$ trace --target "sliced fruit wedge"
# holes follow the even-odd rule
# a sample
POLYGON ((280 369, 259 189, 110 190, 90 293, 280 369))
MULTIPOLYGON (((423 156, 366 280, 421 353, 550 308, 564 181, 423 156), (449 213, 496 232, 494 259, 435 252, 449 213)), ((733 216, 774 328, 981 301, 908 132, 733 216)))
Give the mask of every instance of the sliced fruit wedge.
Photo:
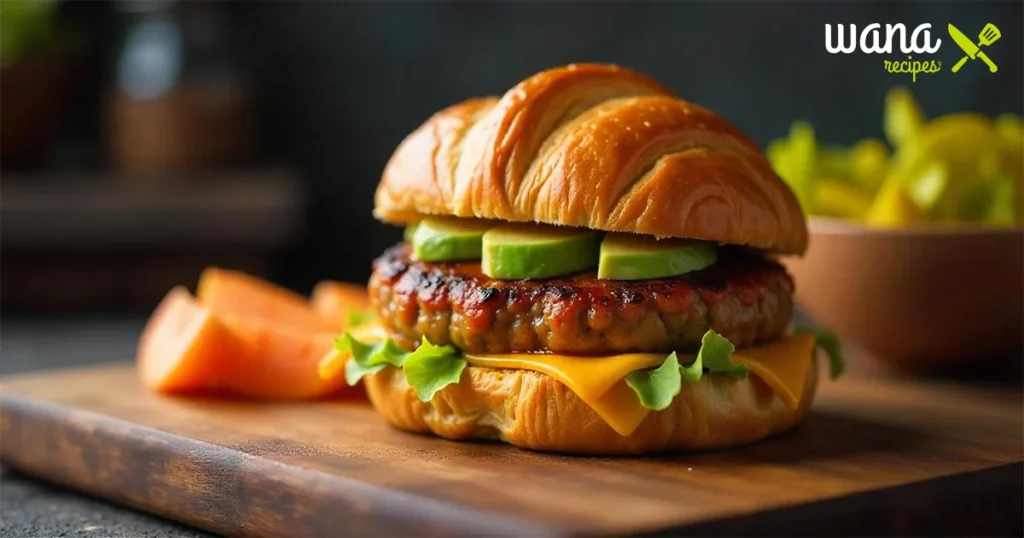
POLYGON ((318 314, 303 296, 259 278, 237 271, 210 267, 203 272, 200 278, 197 291, 197 300, 218 314, 235 314, 275 321, 282 325, 311 332, 322 331, 334 332, 338 330, 338 324, 318 314))
POLYGON ((248 317, 227 315, 223 321, 237 339, 241 351, 235 359, 235 368, 218 384, 222 389, 233 395, 257 399, 287 400, 316 398, 344 391, 349 388, 340 380, 325 380, 319 376, 319 363, 333 349, 336 333, 330 332, 310 333, 296 330, 267 321, 248 317))
POLYGON ((237 272, 212 269, 204 273, 200 286, 200 301, 182 287, 175 288, 166 296, 149 320, 140 339, 136 367, 144 384, 157 392, 172 393, 213 391, 255 399, 307 399, 333 395, 360 395, 363 390, 349 388, 342 380, 321 378, 318 364, 334 352, 334 340, 341 331, 342 319, 329 313, 355 305, 364 306, 369 302, 364 290, 352 284, 326 282, 318 286, 318 310, 300 296, 262 280, 237 272))
POLYGON ((352 324, 353 318, 360 318, 370 314, 369 310, 370 306, 366 287, 347 282, 331 281, 322 281, 314 287, 311 295, 310 303, 314 311, 336 327, 339 333, 352 324))
POLYGON ((162 392, 195 391, 215 388, 233 368, 232 360, 239 355, 239 343, 234 334, 207 308, 199 304, 184 287, 176 287, 168 293, 153 313, 143 331, 137 350, 137 369, 144 384, 154 390, 162 392))

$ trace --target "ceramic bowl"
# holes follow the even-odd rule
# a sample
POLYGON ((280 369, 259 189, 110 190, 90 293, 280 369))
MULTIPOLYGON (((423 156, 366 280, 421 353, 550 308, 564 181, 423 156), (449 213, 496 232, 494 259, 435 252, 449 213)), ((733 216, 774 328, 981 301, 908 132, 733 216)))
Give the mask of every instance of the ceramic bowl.
POLYGON ((811 241, 805 257, 783 259, 796 282, 796 301, 813 319, 885 362, 904 367, 945 366, 966 362, 991 361, 1014 356, 1020 359, 1024 350, 1024 228, 930 228, 887 230, 867 228, 852 222, 814 217, 809 222, 811 241))

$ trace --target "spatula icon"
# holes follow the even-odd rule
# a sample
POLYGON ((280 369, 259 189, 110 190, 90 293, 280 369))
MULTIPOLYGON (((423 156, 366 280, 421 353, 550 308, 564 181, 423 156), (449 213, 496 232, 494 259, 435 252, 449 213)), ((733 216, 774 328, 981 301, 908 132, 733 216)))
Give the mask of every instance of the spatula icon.
POLYGON ((954 73, 958 71, 968 59, 980 58, 988 65, 990 72, 995 73, 998 68, 988 57, 984 52, 980 51, 980 46, 989 46, 1001 37, 1001 31, 993 24, 988 22, 982 30, 979 36, 979 42, 976 46, 972 40, 964 34, 952 24, 948 24, 948 30, 955 43, 967 54, 957 62, 952 69, 954 73))

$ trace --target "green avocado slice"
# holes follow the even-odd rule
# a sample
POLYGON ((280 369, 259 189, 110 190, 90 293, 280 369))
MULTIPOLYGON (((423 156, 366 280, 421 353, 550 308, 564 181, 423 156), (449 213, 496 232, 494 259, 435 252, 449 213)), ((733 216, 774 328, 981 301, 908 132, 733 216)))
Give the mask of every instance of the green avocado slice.
POLYGON ((658 239, 652 236, 614 233, 606 235, 600 246, 600 260, 598 268, 598 277, 602 279, 621 280, 642 280, 668 277, 680 275, 705 268, 715 263, 717 259, 716 251, 712 244, 700 241, 677 239, 658 239))
POLYGON ((586 229, 566 228, 533 224, 510 224, 496 227, 487 231, 483 238, 482 270, 488 276, 498 279, 541 279, 567 275, 597 266, 599 251, 599 242, 597 233, 586 229))
POLYGON ((479 259, 481 257, 482 239, 485 231, 495 226, 494 222, 484 220, 442 217, 428 217, 419 222, 412 235, 413 255, 417 260, 430 262, 479 259))
POLYGON ((403 240, 408 243, 413 243, 415 232, 418 226, 418 222, 407 225, 403 231, 403 240))

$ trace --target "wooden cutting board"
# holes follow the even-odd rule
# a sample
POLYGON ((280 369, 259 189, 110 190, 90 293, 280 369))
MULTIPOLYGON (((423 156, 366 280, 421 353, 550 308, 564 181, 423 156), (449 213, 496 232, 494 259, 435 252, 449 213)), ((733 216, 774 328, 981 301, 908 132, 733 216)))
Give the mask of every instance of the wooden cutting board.
POLYGON ((1022 396, 1020 389, 978 389, 850 377, 833 384, 825 379, 812 415, 801 429, 755 445, 726 451, 639 459, 583 458, 533 453, 502 445, 458 443, 392 431, 363 403, 270 404, 154 396, 139 385, 130 366, 113 365, 7 378, 0 385, 0 461, 37 476, 218 533, 255 536, 568 535, 648 534, 923 534, 1020 534, 1024 467, 1022 396))

